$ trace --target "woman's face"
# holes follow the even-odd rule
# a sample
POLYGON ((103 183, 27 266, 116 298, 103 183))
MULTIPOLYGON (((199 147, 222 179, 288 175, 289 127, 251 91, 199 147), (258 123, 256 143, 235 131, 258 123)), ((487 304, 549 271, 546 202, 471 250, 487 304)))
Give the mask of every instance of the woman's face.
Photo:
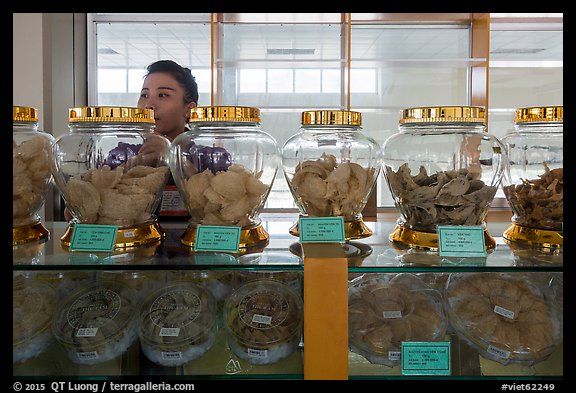
POLYGON ((184 98, 185 93, 183 87, 169 74, 160 72, 156 72, 148 75, 144 80, 137 106, 140 108, 149 108, 154 110, 155 125, 155 132, 163 135, 172 140, 183 131, 190 115, 190 109, 196 106, 194 102, 189 103, 185 103, 184 98))

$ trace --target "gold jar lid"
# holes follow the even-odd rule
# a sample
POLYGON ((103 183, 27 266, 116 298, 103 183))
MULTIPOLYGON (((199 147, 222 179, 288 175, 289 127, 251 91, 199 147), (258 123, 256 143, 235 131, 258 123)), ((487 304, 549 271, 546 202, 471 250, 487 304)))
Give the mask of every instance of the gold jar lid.
POLYGON ((36 108, 23 106, 13 106, 13 121, 36 122, 38 122, 38 111, 36 108))
POLYGON ((302 125, 309 125, 313 124, 318 125, 347 125, 360 126, 362 123, 361 113, 359 112, 340 110, 315 110, 313 111, 306 111, 302 112, 302 125))
POLYGON ((224 121, 247 122, 261 122, 259 108, 238 106, 203 106, 201 107, 196 107, 191 109, 190 119, 189 122, 214 121, 224 121))
POLYGON ((88 122, 113 122, 136 123, 155 123, 153 110, 145 108, 127 107, 95 106, 87 106, 83 107, 69 108, 69 117, 68 121, 71 123, 88 122))
POLYGON ((401 112, 400 124, 413 123, 486 123, 484 107, 476 106, 438 106, 436 107, 418 107, 402 109, 401 112))
POLYGON ((517 108, 515 112, 515 123, 536 122, 563 122, 563 106, 544 106, 540 107, 527 107, 517 108))

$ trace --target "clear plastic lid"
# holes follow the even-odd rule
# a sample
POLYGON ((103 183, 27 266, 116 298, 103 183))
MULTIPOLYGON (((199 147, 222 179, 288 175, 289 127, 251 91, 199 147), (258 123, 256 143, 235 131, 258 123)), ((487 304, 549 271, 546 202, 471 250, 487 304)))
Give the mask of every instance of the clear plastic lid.
POLYGON ((202 286, 189 282, 166 286, 151 293, 145 300, 140 308, 139 321, 139 333, 141 338, 153 344, 176 344, 184 342, 192 342, 214 329, 217 313, 217 303, 212 293, 202 286))
POLYGON ((120 338, 128 328, 132 327, 135 319, 137 308, 137 297, 133 289, 121 281, 102 280, 77 290, 72 293, 65 299, 57 311, 53 326, 54 335, 61 343, 71 346, 83 346, 98 345, 120 338))
POLYGON ((238 288, 226 301, 224 305, 224 315, 226 327, 229 333, 238 340, 249 345, 257 347, 280 343, 289 340, 299 333, 303 322, 303 302, 299 295, 287 285, 276 281, 268 280, 257 280, 248 283, 238 288))
POLYGON ((458 333, 470 342, 475 348, 488 357, 505 364, 509 362, 532 363, 546 358, 561 340, 561 321, 557 308, 551 305, 540 288, 531 282, 530 277, 526 274, 494 273, 451 273, 447 282, 445 296, 446 309, 452 325, 458 333))
POLYGON ((22 278, 15 278, 13 284, 13 346, 17 346, 28 341, 32 340, 36 337, 49 331, 51 321, 57 305, 57 297, 56 290, 49 284, 34 280, 21 277, 22 278))
POLYGON ((391 364, 400 360, 402 341, 437 341, 443 339, 446 331, 447 323, 443 312, 440 293, 428 286, 419 278, 412 274, 366 274, 351 281, 349 285, 348 317, 349 327, 349 342, 352 350, 361 354, 374 363, 391 364))

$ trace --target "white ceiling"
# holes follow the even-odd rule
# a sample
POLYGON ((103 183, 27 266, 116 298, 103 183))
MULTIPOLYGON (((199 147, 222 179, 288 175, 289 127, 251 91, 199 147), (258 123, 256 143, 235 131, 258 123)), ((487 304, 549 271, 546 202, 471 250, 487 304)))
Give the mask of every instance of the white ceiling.
MULTIPOLYGON (((122 22, 97 23, 98 67, 144 67, 154 61, 164 58, 171 58, 182 64, 197 68, 210 67, 211 51, 211 31, 209 22, 170 21, 144 22, 141 17, 133 21, 123 13, 122 22)), ((221 30, 222 61, 264 61, 268 63, 287 60, 318 61, 341 61, 343 27, 340 23, 324 24, 246 24, 226 23, 221 30), (309 54, 270 54, 269 50, 283 51, 304 49, 309 54)), ((385 25, 353 25, 351 37, 352 61, 376 60, 451 60, 468 58, 469 32, 466 26, 433 25, 427 26, 385 25)), ((551 29, 534 28, 534 24, 516 25, 508 23, 504 28, 495 24, 500 29, 491 31, 490 40, 490 60, 537 61, 563 61, 563 25, 553 24, 551 29), (527 31, 522 26, 529 26, 527 31)))

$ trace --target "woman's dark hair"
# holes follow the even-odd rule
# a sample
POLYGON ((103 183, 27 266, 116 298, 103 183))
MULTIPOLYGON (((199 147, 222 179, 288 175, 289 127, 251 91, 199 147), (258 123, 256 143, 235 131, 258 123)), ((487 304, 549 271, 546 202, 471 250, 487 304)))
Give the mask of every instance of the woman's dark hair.
POLYGON ((159 60, 147 66, 147 72, 144 77, 145 77, 151 74, 160 72, 169 74, 184 88, 185 92, 184 99, 186 103, 192 102, 198 103, 198 87, 194 77, 189 68, 180 66, 179 64, 171 60, 159 60))

